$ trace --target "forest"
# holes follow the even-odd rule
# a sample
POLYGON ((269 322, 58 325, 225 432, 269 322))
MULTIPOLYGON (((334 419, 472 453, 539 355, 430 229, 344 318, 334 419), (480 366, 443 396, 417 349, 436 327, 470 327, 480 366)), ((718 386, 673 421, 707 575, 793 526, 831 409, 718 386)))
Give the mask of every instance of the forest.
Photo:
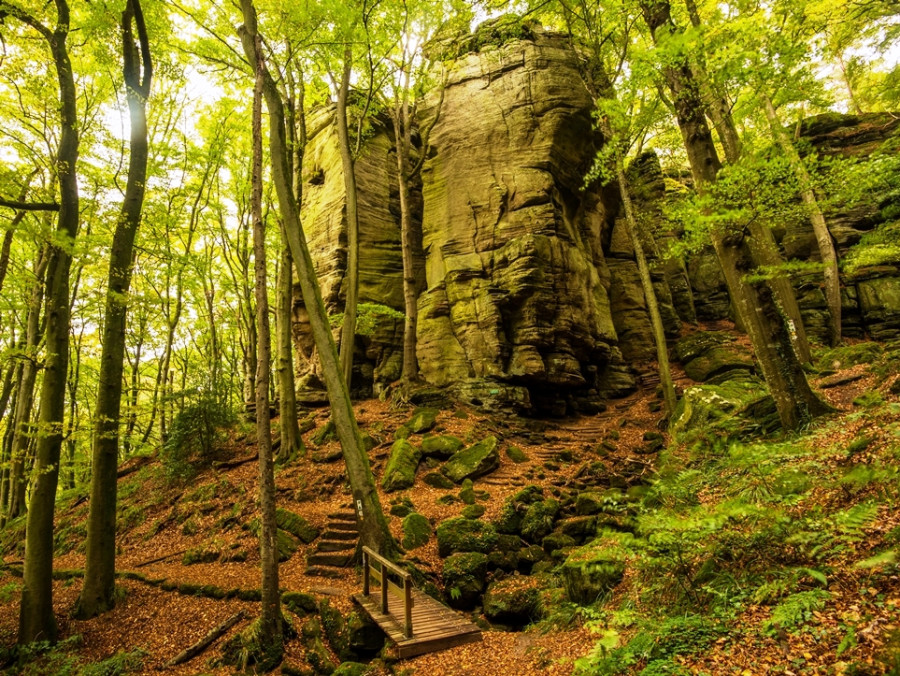
POLYGON ((0 0, 0 672, 20 675, 225 674, 522 676, 900 674, 900 147, 900 4, 895 0, 301 0, 285 3, 262 0, 0 0))

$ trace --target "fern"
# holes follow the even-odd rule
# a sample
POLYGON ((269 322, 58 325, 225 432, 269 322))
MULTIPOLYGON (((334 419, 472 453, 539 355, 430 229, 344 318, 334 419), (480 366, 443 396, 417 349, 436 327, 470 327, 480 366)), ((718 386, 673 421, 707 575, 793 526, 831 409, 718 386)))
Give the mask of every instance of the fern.
POLYGON ((773 609, 771 618, 763 623, 763 630, 769 634, 775 634, 779 631, 787 631, 791 633, 797 633, 813 616, 814 612, 822 609, 831 597, 829 592, 822 590, 813 590, 794 593, 773 609))

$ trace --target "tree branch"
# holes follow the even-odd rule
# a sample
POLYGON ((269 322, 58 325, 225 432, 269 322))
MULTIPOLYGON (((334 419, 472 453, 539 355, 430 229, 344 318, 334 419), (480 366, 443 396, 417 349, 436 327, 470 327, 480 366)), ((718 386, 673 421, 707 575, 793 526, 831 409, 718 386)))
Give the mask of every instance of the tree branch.
POLYGON ((15 209, 19 211, 59 211, 60 205, 54 202, 27 202, 15 200, 10 200, 0 197, 0 206, 3 206, 15 209))

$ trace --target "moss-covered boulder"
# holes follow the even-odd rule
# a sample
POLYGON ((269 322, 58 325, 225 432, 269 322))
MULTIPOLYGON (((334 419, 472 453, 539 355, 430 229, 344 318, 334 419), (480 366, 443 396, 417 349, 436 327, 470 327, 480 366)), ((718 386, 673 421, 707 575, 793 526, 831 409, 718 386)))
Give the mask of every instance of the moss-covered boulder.
POLYGON ((497 469, 500 465, 499 442, 496 437, 490 436, 469 447, 454 454, 447 462, 441 470, 446 476, 458 484, 467 478, 473 479, 487 474, 497 469))
POLYGON ((517 562, 518 570, 525 574, 530 574, 537 564, 547 559, 547 555, 544 549, 539 545, 530 545, 519 550, 517 554, 517 562))
POLYGON ((389 492, 409 488, 414 484, 416 472, 421 456, 421 451, 408 441, 404 439, 399 439, 394 442, 381 484, 383 489, 389 492))
POLYGON ((624 575, 626 564, 625 554, 616 544, 603 539, 599 539, 571 552, 562 566, 561 571, 565 588, 570 600, 580 604, 592 604, 618 584, 624 575))
POLYGON ((364 612, 352 611, 346 619, 346 626, 347 642, 350 654, 362 658, 368 658, 377 654, 383 648, 386 638, 382 629, 364 612))
POLYGON ((686 374, 697 382, 705 382, 714 378, 727 380, 734 371, 749 372, 754 371, 754 361, 749 351, 734 341, 733 337, 723 332, 698 332, 680 339, 675 346, 676 354, 684 366, 686 374))
POLYGON ((459 494, 460 500, 467 505, 473 505, 476 503, 477 499, 472 480, 468 478, 463 481, 459 494))
POLYGON ((281 602, 288 610, 301 617, 317 612, 318 605, 315 597, 309 594, 301 592, 285 592, 281 598, 281 602))
POLYGON ((715 385, 709 384, 691 387, 686 390, 676 406, 671 425, 671 432, 676 441, 683 441, 698 433, 723 433, 729 435, 737 435, 750 432, 768 432, 778 428, 780 423, 774 401, 763 382, 754 376, 747 374, 715 385))
POLYGON ((476 552, 487 553, 493 550, 497 542, 497 533, 492 525, 479 520, 474 520, 460 517, 447 520, 440 524, 436 531, 439 555, 442 557, 446 557, 455 552, 476 552))
POLYGON ((477 604, 486 586, 488 559, 485 554, 476 552, 464 552, 451 555, 445 560, 442 575, 448 601, 451 606, 462 609, 470 609, 477 604))
POLYGON ((596 535, 597 529, 597 516, 575 516, 558 521, 557 528, 560 532, 572 538, 580 544, 596 535))
POLYGON ((308 544, 314 541, 320 534, 320 529, 312 525, 303 517, 293 512, 279 507, 276 511, 276 522, 278 527, 300 539, 303 543, 308 544))
POLYGON ((406 550, 415 549, 424 545, 429 541, 432 535, 432 528, 428 518, 416 512, 412 512, 405 517, 402 522, 403 536, 402 545, 406 550))
POLYGON ((299 541, 292 535, 278 527, 276 540, 278 561, 283 563, 291 558, 295 554, 299 547, 299 541))
POLYGON ((575 539, 571 536, 557 531, 550 534, 543 538, 541 545, 548 554, 552 554, 557 551, 573 547, 577 544, 575 539))
POLYGON ((543 499, 543 491, 539 486, 529 485, 504 501, 499 514, 494 524, 499 533, 508 534, 517 534, 521 532, 522 521, 527 510, 530 505, 543 499))
POLYGON ((448 459, 465 446, 464 442, 455 436, 449 435, 433 435, 422 438, 421 449, 424 456, 442 459, 448 459))
POLYGON ((511 444, 507 446, 506 451, 507 456, 515 463, 519 464, 527 461, 529 459, 525 453, 520 447, 511 444))
POLYGON ((523 517, 521 527, 521 535, 525 540, 535 544, 540 544, 544 538, 553 530, 555 518, 559 512, 560 505, 558 501, 550 499, 529 505, 523 517))
POLYGON ((428 431, 434 428, 439 411, 432 408, 418 408, 408 422, 404 426, 408 428, 412 434, 420 434, 428 431))
POLYGON ((521 627, 537 619, 539 594, 537 579, 529 576, 510 576, 489 584, 483 598, 483 610, 486 617, 491 621, 513 627, 521 627))
POLYGON ((452 488, 455 486, 454 482, 436 470, 432 472, 429 472, 423 476, 422 481, 426 484, 435 488, 446 489, 452 488))

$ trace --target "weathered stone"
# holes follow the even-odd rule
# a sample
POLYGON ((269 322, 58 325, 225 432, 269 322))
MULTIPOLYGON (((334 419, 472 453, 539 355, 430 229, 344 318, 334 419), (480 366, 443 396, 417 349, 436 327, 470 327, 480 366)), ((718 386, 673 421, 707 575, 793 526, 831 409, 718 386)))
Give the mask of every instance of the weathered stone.
POLYGON ((343 662, 336 668, 332 674, 332 676, 364 676, 376 673, 375 669, 367 664, 357 662, 347 661, 348 662, 343 662))
POLYGON ((559 503, 555 500, 551 499, 532 504, 526 511, 522 519, 521 532, 523 538, 527 541, 538 544, 553 530, 554 521, 559 511, 559 503))
POLYGON ((477 519, 484 515, 486 509, 483 505, 473 504, 469 505, 462 510, 462 516, 469 519, 477 519))
POLYGON ((444 563, 442 576, 449 604, 457 608, 470 608, 477 604, 485 588, 488 565, 488 559, 485 554, 476 552, 455 553, 446 559, 444 563))
POLYGON ((582 543, 587 539, 592 537, 596 534, 597 528, 597 520, 595 516, 576 516, 559 521, 557 526, 560 532, 571 537, 578 543, 582 543))
POLYGON ((577 57, 564 38, 535 30, 498 45, 484 45, 444 66, 450 75, 442 92, 427 96, 421 118, 425 125, 435 114, 439 96, 443 98, 440 115, 430 134, 431 152, 423 170, 423 245, 427 255, 426 272, 427 287, 419 301, 418 354, 423 376, 430 382, 447 386, 473 379, 487 382, 517 378, 530 395, 530 405, 540 407, 544 389, 563 392, 594 388, 587 366, 605 364, 616 339, 608 298, 609 276, 603 255, 601 235, 611 217, 605 192, 583 189, 583 178, 600 144, 591 122, 592 100, 581 79, 577 57))
POLYGON ((561 569, 564 584, 570 600, 580 604, 592 604, 619 583, 624 575, 626 562, 624 552, 613 544, 603 540, 597 540, 574 551, 568 556, 561 569))
POLYGON ((276 522, 278 527, 291 534, 299 538, 303 543, 308 544, 314 541, 320 535, 320 529, 312 525, 303 517, 283 508, 276 509, 276 522))
POLYGON ((473 479, 489 473, 497 469, 500 463, 499 450, 499 443, 496 437, 491 436, 469 447, 454 454, 441 470, 446 476, 458 484, 467 478, 473 479))
POLYGON ((463 518, 455 518, 444 521, 438 526, 436 531, 438 546, 438 552, 441 557, 446 557, 455 552, 478 552, 487 553, 493 550, 497 541, 497 534, 493 526, 482 521, 463 518))
POLYGON ((541 540, 541 545, 548 554, 552 554, 559 550, 574 547, 577 541, 569 535, 559 532, 552 532, 541 540))
POLYGON ((871 279, 858 283, 859 305, 863 322, 869 334, 874 340, 885 341, 900 338, 900 276, 871 279))
POLYGON ((381 484, 383 489, 387 491, 393 491, 408 488, 414 484, 416 472, 421 456, 421 451, 405 439, 398 439, 393 445, 381 484))
POLYGON ((497 581, 491 582, 488 586, 483 599, 483 610, 486 617, 491 621, 515 627, 520 627, 528 624, 537 617, 538 605, 538 581, 534 578, 523 576, 511 576, 497 581))
POLYGON ((452 488, 455 486, 454 482, 449 479, 438 471, 430 472, 424 475, 422 479, 424 483, 435 488, 446 489, 452 488))
POLYGON ((403 535, 404 533, 402 545, 406 550, 413 549, 423 546, 430 540, 432 533, 432 527, 427 517, 415 512, 406 516, 402 523, 403 535))
POLYGON ((675 410, 671 427, 673 438, 684 440, 689 434, 716 429, 726 433, 737 433, 742 430, 771 431, 780 425, 773 399, 762 381, 754 376, 747 375, 729 380, 716 385, 700 385, 686 389, 675 410))
POLYGON ((411 418, 405 425, 412 433, 419 434, 429 431, 435 426, 437 416, 440 411, 430 408, 421 408, 416 410, 411 418))
POLYGON ((448 459, 455 453, 464 447, 464 442, 456 437, 451 435, 425 436, 421 442, 421 449, 424 456, 444 459, 448 459))
POLYGON ((284 592, 281 597, 281 602, 287 609, 301 617, 303 617, 311 613, 317 612, 318 606, 315 597, 310 594, 299 592, 284 592))
POLYGON ((507 456, 515 463, 519 464, 527 461, 528 457, 527 456, 522 449, 517 446, 511 444, 507 446, 506 451, 507 456))

